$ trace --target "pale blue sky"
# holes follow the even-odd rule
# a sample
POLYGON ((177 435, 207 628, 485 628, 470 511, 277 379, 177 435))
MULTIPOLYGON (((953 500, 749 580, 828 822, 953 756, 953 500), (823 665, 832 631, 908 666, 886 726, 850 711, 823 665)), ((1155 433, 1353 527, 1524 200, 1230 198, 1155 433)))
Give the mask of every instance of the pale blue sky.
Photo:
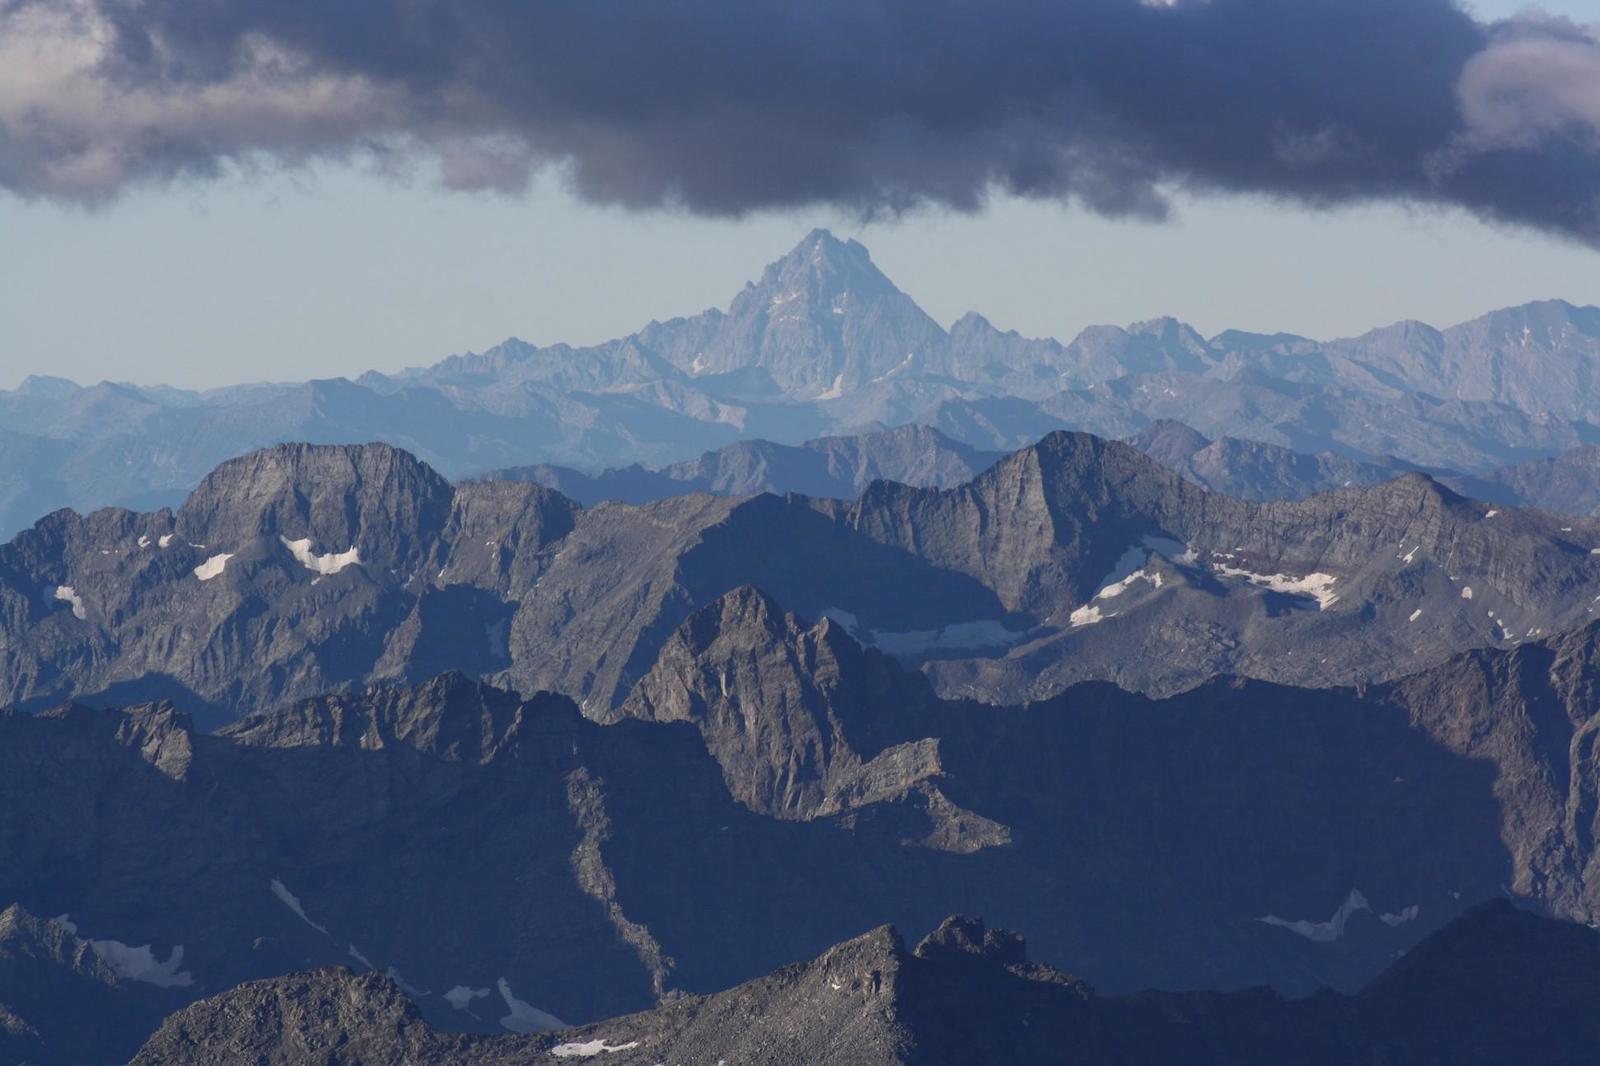
MULTIPOLYGON (((647 321, 725 304, 740 286, 816 224, 861 239, 888 275, 944 324, 972 309, 1024 334, 1069 337, 1085 325, 1174 314, 1208 333, 1229 328, 1339 336, 1407 317, 1447 325, 1499 306, 1548 297, 1600 304, 1600 253, 1536 234, 1491 228, 1462 214, 1388 206, 1320 212, 1250 200, 1180 200, 1175 220, 1159 225, 1108 221, 1056 204, 1000 202, 974 217, 927 213, 865 227, 828 211, 765 215, 734 222, 596 208, 577 203, 549 179, 525 199, 440 192, 423 179, 409 183, 330 167, 137 192, 96 211, 0 199, 0 387, 11 387, 29 373, 195 386, 341 375, 420 364, 517 335, 534 342, 594 342, 631 331, 647 321)), ((1590 2, 1544 5, 1592 19, 1590 2)), ((1485 3, 1483 14, 1503 14, 1520 5, 1485 3)))

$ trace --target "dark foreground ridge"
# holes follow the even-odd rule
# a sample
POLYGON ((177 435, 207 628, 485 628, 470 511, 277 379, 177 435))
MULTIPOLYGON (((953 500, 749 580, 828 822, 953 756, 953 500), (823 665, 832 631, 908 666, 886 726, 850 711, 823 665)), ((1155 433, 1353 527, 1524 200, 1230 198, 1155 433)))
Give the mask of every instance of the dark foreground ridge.
POLYGON ((1028 962, 1021 937, 950 917, 912 952, 889 926, 835 946, 819 957, 711 996, 693 996, 648 1012, 547 1035, 487 1038, 438 1033, 423 1020, 393 980, 331 968, 254 982, 186 1008, 168 1019, 134 1059, 135 1066, 298 1066, 313 1063, 481 1066, 591 1058, 618 1066, 660 1063, 762 1063, 771 1066, 960 1066, 980 1062, 1042 1064, 1067 1061, 1159 1066, 1175 1063, 1224 1066, 1368 1066, 1372 1063, 1555 1066, 1589 1061, 1600 1038, 1600 934, 1580 926, 1541 919, 1499 901, 1474 909, 1413 950, 1360 993, 1285 1000, 1267 991, 1100 996, 1087 984, 1049 966, 1028 962))

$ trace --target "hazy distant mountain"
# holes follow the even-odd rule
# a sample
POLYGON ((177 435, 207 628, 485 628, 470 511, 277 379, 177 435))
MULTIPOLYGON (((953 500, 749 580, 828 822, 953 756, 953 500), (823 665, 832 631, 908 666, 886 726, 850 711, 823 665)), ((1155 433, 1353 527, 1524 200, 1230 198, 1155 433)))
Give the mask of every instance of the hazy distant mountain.
POLYGON ((1378 1062, 1567 1066, 1587 1058, 1600 1035, 1595 1013, 1579 1007, 1599 993, 1600 934, 1576 925, 1550 922, 1498 902, 1476 909, 1413 950, 1357 995, 1288 1000, 1259 992, 1160 992, 1112 997, 1047 964, 1033 962, 1020 935, 951 917, 911 950, 891 926, 839 943, 818 957, 729 990, 674 1003, 652 1011, 550 1035, 507 1038, 458 1037, 431 1029, 392 980, 330 968, 246 985, 177 1013, 144 1047, 134 1066, 292 1066, 335 1046, 345 1066, 503 1064, 549 1058, 599 1058, 619 1066, 668 1062, 759 1062, 779 1066, 957 1066, 988 1061, 1033 1066, 1072 1060, 1143 1066, 1271 1066, 1290 1061, 1316 1066, 1350 1066, 1378 1062))
POLYGON ((1600 515, 1600 447, 1591 445, 1566 452, 1558 456, 1502 467, 1485 473, 1473 481, 1472 488, 1484 488, 1486 495, 1499 490, 1499 497, 1526 506, 1562 513, 1581 515, 1600 515))
MULTIPOLYGON (((1325 452, 1311 455, 1273 444, 1229 438, 1213 441, 1180 422, 1161 419, 1125 441, 1195 483, 1215 492, 1250 500, 1298 499, 1344 487, 1378 484, 1420 468, 1400 460, 1362 461, 1325 452)), ((1472 475, 1434 469, 1427 473, 1460 494, 1487 502, 1580 516, 1600 515, 1600 446, 1588 445, 1552 457, 1505 466, 1472 475)))
POLYGON ((513 466, 544 464, 584 469, 671 464, 745 439, 785 444, 912 423, 928 424, 973 449, 1010 450, 1064 427, 1124 438, 1163 418, 1183 421, 1213 439, 1231 437, 1364 461, 1391 455, 1406 463, 1475 473, 1600 442, 1599 310, 1550 301, 1506 310, 1442 331, 1407 323, 1341 342, 1229 332, 1207 339, 1173 319, 1088 328, 1068 343, 1020 337, 969 313, 945 331, 879 272, 862 246, 815 230, 722 309, 649 325, 632 335, 591 347, 536 346, 517 340, 416 370, 295 384, 243 386, 201 393, 105 383, 85 388, 58 379, 32 378, 0 399, 0 533, 20 528, 56 507, 173 505, 209 470, 228 457, 285 440, 337 443, 384 441, 409 450, 452 479, 513 466))
POLYGON ((1227 437, 1213 442, 1183 423, 1161 419, 1128 438, 1126 442, 1206 489, 1230 496, 1257 501, 1299 499, 1338 488, 1377 485, 1418 468, 1396 460, 1368 462, 1326 452, 1313 455, 1272 444, 1227 437))
POLYGON ((918 486, 951 486, 965 482, 995 463, 1004 453, 982 451, 950 439, 931 427, 911 425, 852 437, 822 438, 795 446, 763 441, 741 442, 691 460, 652 470, 636 465, 591 475, 568 468, 544 465, 489 472, 485 480, 533 481, 556 490, 587 507, 608 500, 640 504, 692 492, 739 495, 799 493, 819 497, 852 498, 874 480, 890 480, 918 486))

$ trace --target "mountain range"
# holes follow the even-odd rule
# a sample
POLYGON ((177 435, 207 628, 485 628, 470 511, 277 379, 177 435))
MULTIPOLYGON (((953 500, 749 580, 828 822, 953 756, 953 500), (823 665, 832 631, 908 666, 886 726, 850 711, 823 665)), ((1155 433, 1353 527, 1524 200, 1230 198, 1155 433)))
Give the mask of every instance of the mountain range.
POLYGON ((942 328, 878 271, 863 246, 816 231, 721 309, 584 349, 513 342, 399 374, 198 392, 33 378, 0 402, 0 523, 18 528, 0 548, 0 1062, 32 1064, 508 1062, 937 1064, 974 1062, 1570 1064, 1593 1059, 1600 887, 1600 310, 1541 302, 1441 331, 1411 323, 1332 343, 1230 332, 1207 338, 1171 319, 1087 330, 1067 344, 1002 332, 975 314, 942 328))
MULTIPOLYGON (((737 588, 683 620, 625 701, 598 721, 561 695, 521 696, 459 675, 291 702, 206 734, 173 705, 0 714, 0 896, 22 905, 11 921, 65 969, 47 1012, 74 1019, 124 986, 125 1039, 140 1040, 162 1012, 247 982, 330 964, 387 974, 436 1028, 483 1031, 559 1028, 728 988, 884 922, 917 929, 957 909, 1026 929, 1046 957, 1071 958, 1082 977, 1113 994, 1147 988, 1353 990, 1475 904, 1509 894, 1546 913, 1590 924, 1597 920, 1595 693, 1600 624, 1521 646, 1475 650, 1382 686, 1304 689, 1225 677, 1159 700, 1091 682, 1023 707, 941 698, 924 677, 856 640, 833 618, 802 619, 754 588, 737 588)), ((18 1000, 37 949, 6 954, 0 942, 0 1004, 38 1033, 52 1025, 37 1001, 18 1000)))
POLYGON ((515 466, 562 465, 581 468, 676 463, 741 440, 764 439, 783 444, 911 424, 931 425, 969 449, 1007 452, 1063 427, 1126 438, 1164 419, 1182 421, 1211 438, 1232 437, 1360 462, 1398 462, 1474 474, 1599 443, 1600 310, 1551 301, 1503 310, 1443 331, 1409 322, 1332 343, 1227 331, 1208 339, 1173 319, 1086 329, 1068 344, 1001 331, 975 313, 941 328, 877 269, 864 247, 816 230, 721 309, 650 325, 629 336, 593 347, 537 346, 516 340, 417 370, 288 384, 259 384, 200 392, 109 383, 86 387, 36 376, 0 398, 0 535, 58 508, 175 506, 218 462, 283 440, 337 443, 384 441, 411 451, 452 479, 515 466))
POLYGON ((484 481, 454 486, 415 457, 387 446, 280 446, 222 464, 175 512, 57 512, 0 548, 0 701, 29 708, 76 698, 102 706, 170 697, 211 725, 321 692, 463 671, 525 692, 558 691, 601 718, 622 703, 682 620, 732 589, 752 584, 806 617, 832 616, 860 639, 925 670, 941 693, 1006 704, 1047 697, 1080 680, 1105 679, 1149 694, 1173 693, 1222 672, 1302 685, 1354 684, 1404 675, 1476 646, 1507 646, 1587 624, 1600 604, 1600 521, 1476 503, 1419 474, 1292 501, 1254 503, 1205 491, 1127 445, 1057 432, 949 490, 875 481, 856 499, 688 494, 637 506, 607 502, 588 509, 534 482, 484 481))
MULTIPOLYGON (((929 426, 909 425, 892 429, 785 445, 763 440, 744 441, 657 469, 638 464, 588 473, 573 468, 544 464, 493 471, 478 480, 523 480, 541 483, 589 507, 605 500, 641 504, 696 491, 722 495, 787 494, 854 498, 876 479, 923 487, 950 488, 972 479, 1007 453, 974 449, 929 426)), ((1257 501, 1299 499, 1341 488, 1376 485, 1408 473, 1424 473, 1462 495, 1489 502, 1580 516, 1600 514, 1600 446, 1582 446, 1554 457, 1501 466, 1473 475, 1386 458, 1363 460, 1327 452, 1308 454, 1279 445, 1228 437, 1213 441, 1183 423, 1164 419, 1153 422, 1124 441, 1192 482, 1219 494, 1257 501)))

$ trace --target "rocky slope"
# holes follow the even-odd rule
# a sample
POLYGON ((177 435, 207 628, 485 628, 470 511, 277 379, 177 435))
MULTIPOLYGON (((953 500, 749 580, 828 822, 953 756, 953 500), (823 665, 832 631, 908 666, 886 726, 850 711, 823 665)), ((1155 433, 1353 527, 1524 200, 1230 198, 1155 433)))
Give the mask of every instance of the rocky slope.
POLYGON ((1304 500, 1256 504, 1205 492, 1127 446, 1082 435, 1056 434, 1002 461, 967 485, 944 491, 876 484, 852 504, 818 504, 850 529, 944 570, 970 576, 991 591, 1012 620, 979 636, 947 629, 903 638, 858 618, 850 624, 865 639, 924 662, 943 692, 1006 702, 1045 697, 1075 680, 1102 678, 1152 693, 1174 691, 1213 673, 1234 672, 1297 684, 1337 684, 1405 674, 1470 646, 1511 644, 1582 624, 1593 615, 1597 557, 1600 529, 1592 521, 1494 507, 1464 499, 1423 475, 1408 475, 1378 486, 1340 490, 1304 500))
POLYGON ((958 908, 1031 930, 1040 949, 1111 992, 1151 987, 1351 989, 1475 903, 1506 894, 1586 923, 1600 917, 1595 849, 1600 771, 1593 756, 1597 627, 1511 649, 1474 652, 1392 685, 1320 691, 1222 679, 1162 701, 1090 684, 1014 709, 937 698, 924 678, 853 642, 835 621, 803 622, 755 590, 737 590, 685 622, 612 725, 587 720, 563 697, 520 698, 461 677, 292 704, 206 736, 170 707, 0 716, 0 895, 141 963, 125 979, 190 1000, 285 972, 335 964, 390 974, 436 1026, 503 1032, 589 1021, 742 982, 880 923, 925 927, 958 908))
MULTIPOLYGON (((1210 838, 1217 813, 1237 802, 1228 781, 1187 766, 1157 772, 1152 762, 1171 750, 1260 774, 1247 788, 1278 788, 1274 765, 1302 757, 1294 737, 1316 737, 1331 762, 1295 771, 1336 804, 1386 804, 1421 780, 1401 768, 1389 777, 1344 776, 1343 759, 1390 757, 1419 742, 1418 756, 1478 763, 1493 770, 1487 781, 1458 780, 1460 808, 1451 835, 1483 817, 1497 839, 1504 886, 1587 923, 1600 915, 1592 853, 1600 775, 1592 755, 1600 623, 1515 649, 1473 651, 1396 682, 1353 690, 1296 691, 1258 683, 1220 680, 1153 704, 1103 685, 1080 685, 1045 703, 1010 709, 936 699, 924 679, 851 640, 827 618, 809 627, 754 590, 739 590, 687 621, 619 713, 645 720, 689 721, 700 731, 732 794, 753 809, 788 818, 813 818, 847 808, 858 797, 953 797, 988 817, 982 822, 950 801, 927 809, 962 813, 943 829, 944 846, 979 848, 1047 834, 1072 853, 1107 845, 1123 834, 1157 853, 1166 867, 1139 873, 1146 892, 1186 861, 1182 834, 1145 841, 1134 814, 1150 805, 1150 775, 1176 774, 1190 800, 1207 797, 1190 834, 1210 838), (1080 823, 1090 810, 1107 835, 1085 841, 1063 827, 1080 823), (1125 758, 1146 761, 1137 771, 1094 763, 1125 758)), ((1353 863, 1352 870, 1411 870, 1412 858, 1396 852, 1353 863)), ((1222 869, 1195 870, 1189 884, 1237 878, 1226 858, 1222 869)), ((1181 888, 1163 905, 1183 913, 1205 894, 1181 888)), ((1344 823, 1346 814, 1292 814, 1329 828, 1344 823)), ((1457 860, 1484 844, 1452 835, 1457 860)), ((1231 819, 1264 833, 1261 813, 1239 813, 1231 819)), ((1228 846, 1212 842, 1196 859, 1209 862, 1228 846)), ((1147 815, 1156 823, 1174 818, 1153 807, 1147 815)), ((1118 862, 1146 863, 1136 848, 1118 862)), ((1459 888, 1424 890, 1453 899, 1459 888)))
POLYGON ((1296 684, 1343 684, 1403 675, 1474 646, 1507 646, 1585 623, 1600 596, 1600 522, 1477 504, 1420 475, 1300 500, 1255 504, 1204 491, 1130 447, 1079 434, 1054 434, 948 491, 875 482, 857 499, 680 496, 637 507, 609 503, 586 509, 535 483, 481 482, 455 487, 413 457, 386 446, 278 446, 219 466, 176 512, 57 512, 0 549, 0 701, 28 707, 74 698, 101 705, 171 697, 210 725, 303 696, 460 670, 522 691, 558 690, 601 718, 623 702, 684 618, 741 585, 755 585, 805 617, 832 616, 859 639, 925 668, 943 693, 1006 703, 1046 697, 1079 680, 1104 679, 1151 693, 1173 692, 1224 671, 1296 684))
POLYGON ((66 920, 46 921, 14 904, 0 912, 0 1061, 16 1066, 127 1061, 162 1017, 190 999, 164 971, 160 960, 118 941, 80 939, 66 920))
POLYGON ((1473 911, 1412 951, 1359 994, 1286 1001, 1263 991, 1108 996, 1048 965, 1030 962, 1021 937, 964 919, 950 918, 912 950, 887 926, 837 945, 820 956, 732 989, 574 1031, 539 1037, 461 1038, 431 1031, 390 981, 330 969, 251 984, 194 1005, 169 1019, 135 1058, 136 1066, 308 1063, 503 1063, 598 1057, 609 1063, 736 1062, 841 1066, 939 1065, 977 1062, 1052 1063, 1072 1058, 1137 1066, 1176 1062, 1241 1066, 1289 1061, 1344 1066, 1382 1062, 1488 1064, 1514 1061, 1539 1066, 1584 1062, 1600 1033, 1591 1002, 1600 970, 1600 938, 1590 929, 1539 919, 1497 902, 1473 911))

